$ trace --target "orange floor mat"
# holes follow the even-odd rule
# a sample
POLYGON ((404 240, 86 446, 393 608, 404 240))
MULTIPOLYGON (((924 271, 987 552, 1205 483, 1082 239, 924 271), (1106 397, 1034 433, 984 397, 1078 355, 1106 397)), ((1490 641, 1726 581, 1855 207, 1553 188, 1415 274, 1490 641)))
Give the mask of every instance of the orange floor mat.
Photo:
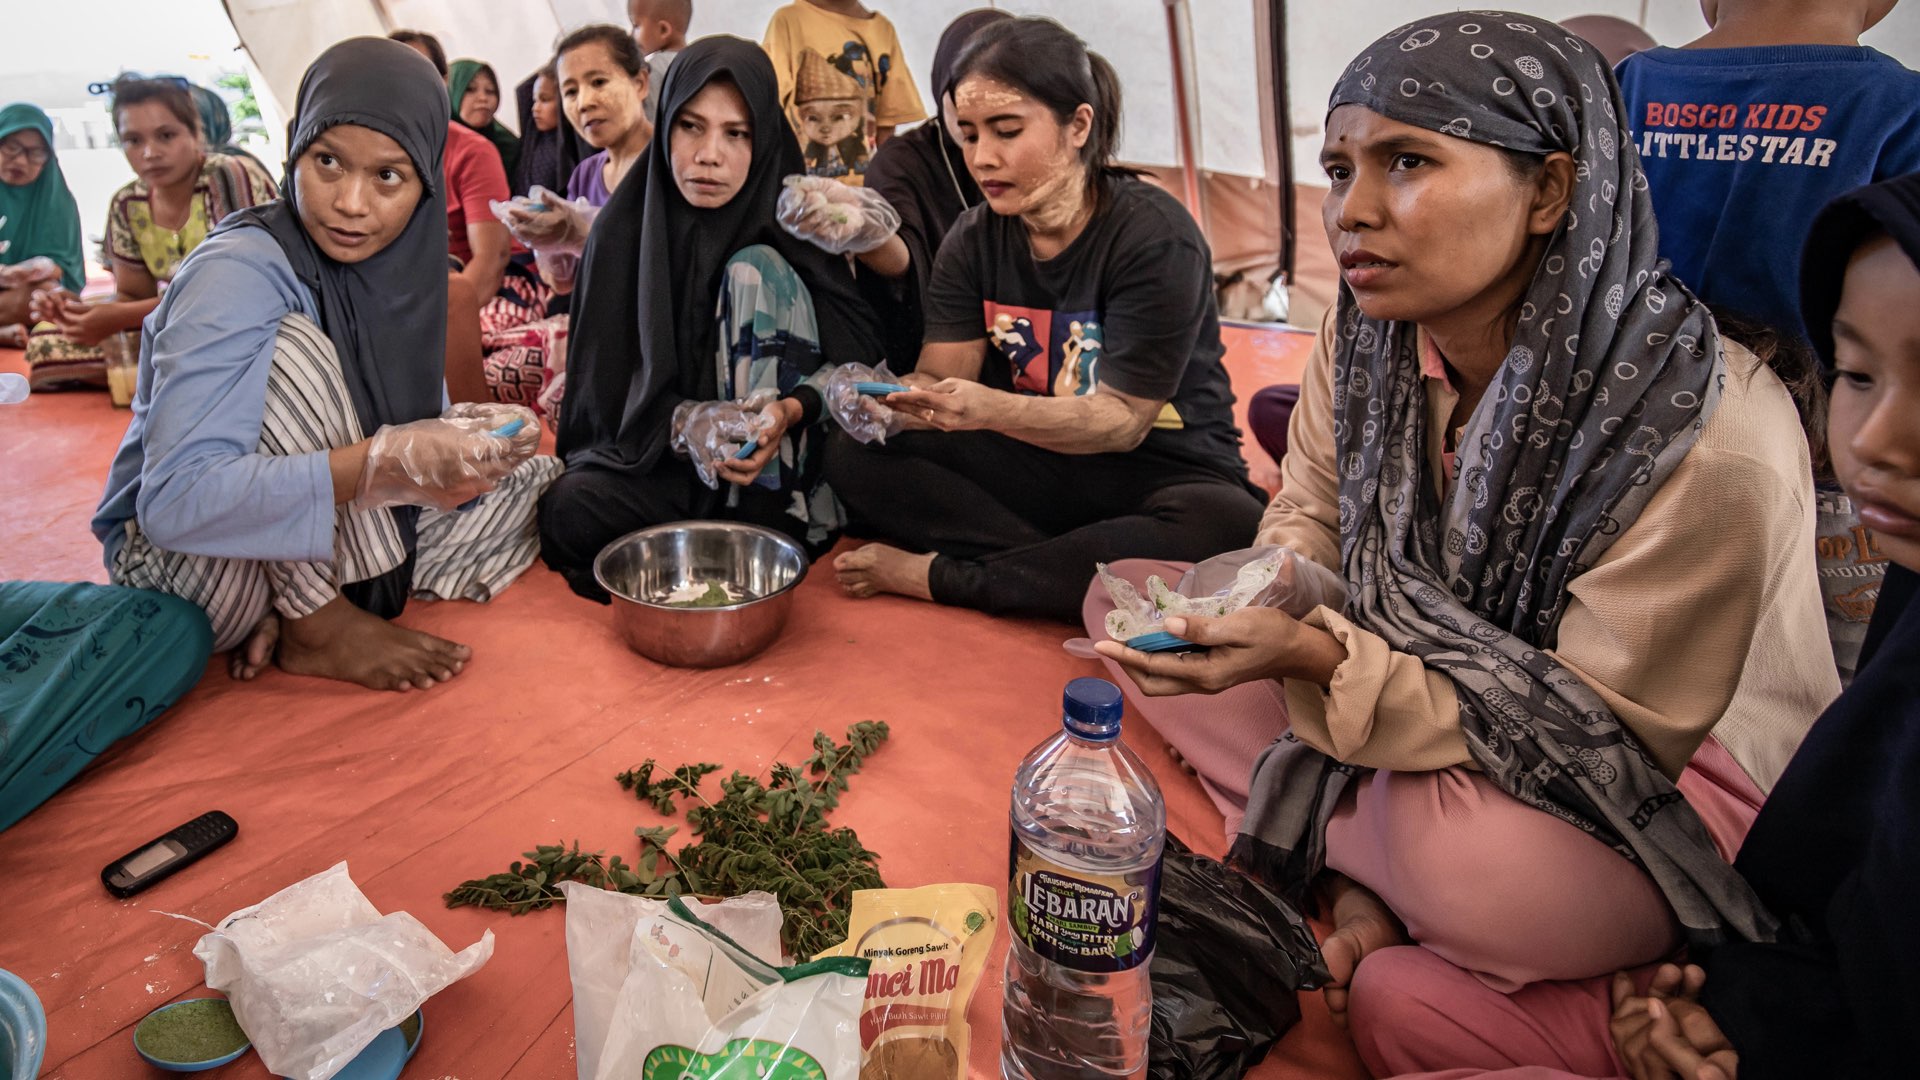
MULTIPOLYGON (((50 1018, 45 1076, 86 1080, 151 1074, 131 1048, 131 1026, 157 1005, 205 992, 192 947, 202 930, 170 913, 210 922, 342 859, 377 907, 411 911, 456 949, 492 928, 498 944, 491 964, 429 1002, 427 1035, 409 1077, 569 1079, 575 1072, 562 910, 523 916, 443 908, 441 893, 464 878, 496 871, 533 843, 574 840, 630 855, 634 826, 660 820, 612 781, 615 773, 650 756, 670 765, 705 759, 748 770, 804 755, 811 734, 870 718, 889 721, 894 737, 855 780, 833 821, 856 828, 893 886, 960 880, 999 884, 1004 876, 1007 784, 1019 755, 1055 728, 1061 683, 1098 669, 1060 651, 1064 628, 890 599, 850 601, 819 571, 803 583, 786 635, 763 656, 737 667, 701 673, 663 668, 628 652, 614 633, 606 609, 573 598, 557 576, 539 566, 492 604, 414 604, 400 621, 474 646, 467 672, 431 693, 381 694, 271 671, 249 685, 232 682, 217 659, 197 689, 148 730, 115 746, 66 790, 0 837, 0 862, 15 868, 0 885, 0 964, 34 986, 50 1018), (97 882, 102 865, 162 830, 217 807, 239 820, 240 837, 205 861, 130 901, 114 901, 97 882)), ((8 514, 0 522, 0 573, 9 578, 105 580, 87 523, 127 416, 98 393, 45 394, 0 411, 0 449, 8 514)), ((1253 1075, 1265 1078, 1365 1076, 1351 1048, 1310 993, 1303 1022, 1253 1075)), ((1167 795, 1171 829, 1197 849, 1219 853, 1222 819, 1148 726, 1134 723, 1125 738, 1153 767, 1167 795)), ((1232 330, 1239 393, 1297 372, 1306 339, 1232 330)), ((973 1076, 998 1075, 998 958, 973 1000, 973 1076)), ((235 1078, 267 1075, 252 1055, 224 1071, 235 1078)), ((18 352, 0 352, 0 370, 22 370, 18 352)))

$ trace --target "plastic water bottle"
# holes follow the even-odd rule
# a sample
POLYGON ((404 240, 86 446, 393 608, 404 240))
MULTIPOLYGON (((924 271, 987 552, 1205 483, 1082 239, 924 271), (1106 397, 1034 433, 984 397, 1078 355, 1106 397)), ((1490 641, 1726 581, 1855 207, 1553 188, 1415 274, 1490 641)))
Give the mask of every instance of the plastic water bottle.
POLYGON ((1166 810, 1159 787, 1143 762, 1119 741, 1124 698, 1114 684, 1095 677, 1069 681, 1064 692, 1063 731, 1036 747, 1019 765, 1012 790, 1010 876, 1007 909, 1013 939, 1006 958, 1001 1075, 1009 1080, 1090 1080, 1141 1075, 1146 1068, 1151 1010, 1150 972, 1166 810))

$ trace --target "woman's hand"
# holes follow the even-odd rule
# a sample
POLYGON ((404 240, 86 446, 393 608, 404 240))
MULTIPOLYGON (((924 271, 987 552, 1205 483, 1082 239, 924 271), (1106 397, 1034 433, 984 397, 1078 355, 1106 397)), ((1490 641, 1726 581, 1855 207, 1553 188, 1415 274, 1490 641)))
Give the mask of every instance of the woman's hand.
POLYGON ((759 411, 773 418, 773 425, 760 433, 755 440, 760 448, 746 459, 730 459, 718 463, 716 470, 722 480, 741 486, 750 485, 779 452, 780 445, 786 431, 801 420, 803 410, 799 401, 791 398, 773 400, 759 411))
POLYGON ((110 305, 84 302, 76 299, 66 303, 63 311, 55 320, 64 334, 80 345, 94 347, 113 334, 123 329, 122 320, 110 305))
POLYGON ((1260 679, 1303 678, 1325 687, 1346 657, 1346 650, 1330 633, 1307 626, 1276 608, 1250 607, 1222 617, 1174 616, 1166 620, 1165 631, 1207 649, 1202 652, 1144 654, 1111 640, 1095 642, 1095 651, 1121 665, 1142 691, 1152 697, 1197 693, 1210 694, 1260 679))
POLYGON ((1614 1011, 1609 1027, 1617 1050, 1632 1080, 1737 1080, 1738 1055, 1712 1018, 1696 1000, 1705 980, 1705 972, 1695 965, 1662 965, 1656 972, 1646 994, 1635 994, 1632 978, 1624 972, 1616 973, 1612 987, 1614 1011))
POLYGON ((965 379, 943 379, 928 385, 914 385, 908 391, 887 395, 886 404, 910 421, 918 421, 922 429, 943 431, 996 430, 1003 422, 1014 395, 965 379))

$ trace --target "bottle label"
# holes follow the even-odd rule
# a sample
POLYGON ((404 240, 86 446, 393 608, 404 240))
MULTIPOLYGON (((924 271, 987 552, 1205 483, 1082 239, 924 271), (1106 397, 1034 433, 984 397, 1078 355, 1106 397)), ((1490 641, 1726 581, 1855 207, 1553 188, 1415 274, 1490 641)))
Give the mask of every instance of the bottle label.
POLYGON ((1154 945, 1160 866, 1158 857, 1151 866, 1123 875, 1096 875, 1064 867, 1030 848, 1017 833, 1012 836, 1010 851, 1009 922, 1015 937, 1041 957, 1074 970, 1099 973, 1127 971, 1138 966, 1150 956, 1154 945))

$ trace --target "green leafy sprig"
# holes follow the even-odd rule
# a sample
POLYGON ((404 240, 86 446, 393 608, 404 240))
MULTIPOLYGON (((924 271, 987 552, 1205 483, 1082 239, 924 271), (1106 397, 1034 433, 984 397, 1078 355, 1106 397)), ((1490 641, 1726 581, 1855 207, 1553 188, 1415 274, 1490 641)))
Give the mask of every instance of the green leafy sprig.
POLYGON ((849 727, 844 746, 822 731, 813 737, 814 754, 800 764, 775 763, 765 780, 735 771, 721 782, 721 797, 709 801, 699 790, 700 781, 721 768, 713 763, 686 764, 656 779, 660 767, 652 758, 616 776, 617 782, 664 815, 673 815, 684 800, 686 824, 697 839, 673 852, 668 845, 678 830, 675 826, 640 826, 634 831, 641 847, 635 864, 572 844, 538 846, 503 872, 463 883, 444 896, 449 907, 474 906, 517 913, 544 909, 564 899, 558 888, 565 880, 650 898, 683 895, 730 896, 761 889, 777 896, 783 912, 782 942, 791 956, 804 959, 845 939, 851 894, 856 890, 885 887, 875 865, 879 856, 864 847, 851 828, 829 828, 826 819, 864 762, 889 736, 885 722, 865 721, 849 727))

